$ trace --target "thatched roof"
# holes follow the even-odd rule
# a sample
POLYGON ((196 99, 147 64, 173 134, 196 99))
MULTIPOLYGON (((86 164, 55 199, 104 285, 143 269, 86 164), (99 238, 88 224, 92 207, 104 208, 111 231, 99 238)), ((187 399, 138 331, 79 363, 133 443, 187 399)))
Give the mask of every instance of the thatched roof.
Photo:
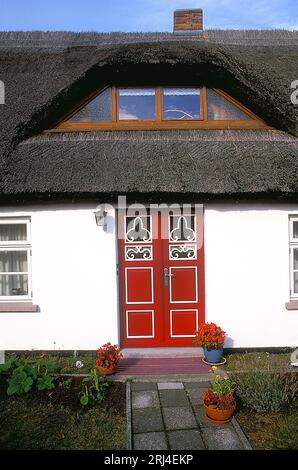
POLYGON ((154 194, 163 193, 191 193, 203 197, 264 194, 284 197, 298 193, 297 168, 297 115, 297 108, 290 101, 290 83, 298 77, 297 54, 297 32, 281 31, 204 31, 200 36, 183 37, 167 33, 130 34, 62 33, 0 33, 0 78, 6 85, 6 105, 0 105, 0 192, 2 201, 47 198, 95 197, 126 192, 154 194), (81 98, 102 85, 113 83, 153 83, 157 76, 160 83, 204 83, 210 86, 223 88, 274 127, 283 131, 219 133, 215 131, 171 132, 145 132, 107 133, 33 137, 51 126, 81 98))

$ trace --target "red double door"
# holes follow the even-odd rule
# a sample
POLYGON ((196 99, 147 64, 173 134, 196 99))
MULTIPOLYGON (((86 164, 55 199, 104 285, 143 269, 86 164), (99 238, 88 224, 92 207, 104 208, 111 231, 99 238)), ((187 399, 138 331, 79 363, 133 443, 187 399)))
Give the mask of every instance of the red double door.
POLYGON ((119 214, 119 266, 122 316, 121 326, 122 330, 122 347, 159 347, 192 346, 194 335, 200 323, 204 321, 204 259, 203 236, 203 215, 191 211, 185 214, 166 212, 149 213, 144 212, 131 215, 127 213, 119 214))

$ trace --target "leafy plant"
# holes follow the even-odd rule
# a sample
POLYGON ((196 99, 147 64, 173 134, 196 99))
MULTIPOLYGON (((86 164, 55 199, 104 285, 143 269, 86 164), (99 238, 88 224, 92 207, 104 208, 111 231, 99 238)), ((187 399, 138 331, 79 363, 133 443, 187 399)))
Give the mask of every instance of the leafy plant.
POLYGON ((38 390, 40 391, 43 390, 49 390, 54 388, 55 386, 53 378, 51 375, 43 374, 45 375, 43 375, 37 379, 36 385, 38 390))
POLYGON ((12 357, 1 367, 0 372, 9 374, 7 394, 10 395, 21 395, 29 392, 35 384, 38 390, 50 389, 54 388, 54 379, 52 373, 57 370, 57 365, 43 359, 39 360, 17 359, 19 358, 12 357))
POLYGON ((236 387, 236 383, 228 376, 227 375, 221 376, 220 374, 216 374, 212 383, 211 386, 212 391, 217 394, 222 396, 226 395, 233 394, 234 391, 236 387))
POLYGON ((294 399, 297 399, 298 389, 298 382, 297 378, 286 375, 257 372, 251 372, 239 375, 235 377, 237 388, 237 394, 241 399, 245 407, 251 408, 261 413, 270 412, 278 412, 284 408, 294 403, 294 399))
POLYGON ((194 344, 200 347, 206 348, 208 350, 216 349, 220 349, 223 345, 226 335, 225 331, 224 331, 218 326, 214 323, 202 323, 198 331, 196 331, 194 340, 194 344))
POLYGON ((235 406, 236 402, 234 397, 232 393, 229 393, 224 395, 220 395, 220 394, 215 392, 209 388, 205 391, 203 399, 205 404, 208 406, 212 405, 221 410, 229 409, 235 406))
POLYGON ((24 367, 20 366, 19 367, 15 369, 12 373, 11 377, 8 380, 9 385, 7 390, 7 394, 10 396, 14 394, 21 395, 22 395, 30 391, 32 387, 34 381, 32 377, 28 373, 25 369, 24 367))
MULTIPOLYGON (((235 406, 234 389, 235 391, 236 384, 230 377, 226 375, 222 376, 219 374, 215 374, 213 382, 211 384, 210 388, 207 389, 204 394, 203 399, 204 402, 207 406, 212 405, 218 409, 223 410, 231 408, 235 406)), ((214 373, 218 367, 214 366, 213 365, 212 369, 214 373)))
POLYGON ((99 376, 98 372, 96 368, 91 371, 91 375, 83 380, 83 387, 80 393, 80 402, 82 406, 90 405, 95 403, 93 402, 100 402, 104 400, 106 390, 110 385, 105 376, 99 376))

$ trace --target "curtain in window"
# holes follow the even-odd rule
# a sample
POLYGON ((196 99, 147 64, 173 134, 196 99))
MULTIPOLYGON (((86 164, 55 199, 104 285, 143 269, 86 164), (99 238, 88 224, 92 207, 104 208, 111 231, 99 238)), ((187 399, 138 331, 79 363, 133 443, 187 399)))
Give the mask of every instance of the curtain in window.
POLYGON ((0 224, 0 242, 7 241, 18 241, 27 240, 27 225, 25 224, 0 224))

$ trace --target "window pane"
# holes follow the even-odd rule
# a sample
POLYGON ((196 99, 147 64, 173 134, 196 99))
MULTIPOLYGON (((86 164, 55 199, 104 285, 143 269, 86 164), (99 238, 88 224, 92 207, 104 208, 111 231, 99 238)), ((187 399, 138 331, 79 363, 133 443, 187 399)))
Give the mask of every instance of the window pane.
POLYGON ((293 224, 293 238, 298 238, 298 221, 294 221, 293 224))
POLYGON ((208 120, 250 120, 251 118, 230 102, 213 90, 208 88, 207 93, 207 100, 208 116, 208 120))
POLYGON ((25 224, 0 224, 0 242, 7 241, 18 241, 27 240, 27 225, 25 224))
POLYGON ((170 120, 186 120, 199 119, 201 114, 200 105, 200 89, 186 88, 165 88, 163 91, 163 119, 170 120))
POLYGON ((293 252, 293 268, 294 270, 298 270, 298 249, 294 249, 293 252))
POLYGON ((28 295, 28 275, 0 275, 0 296, 9 296, 28 295))
POLYGON ((112 121, 112 95, 111 88, 108 88, 95 98, 86 105, 69 119, 68 118, 68 122, 89 122, 108 121, 112 121))
POLYGON ((28 270, 27 255, 27 251, 0 251, 0 273, 11 272, 27 272, 28 270))
POLYGON ((156 110, 155 89, 143 88, 145 89, 137 88, 119 88, 119 120, 154 120, 156 117, 156 110))
POLYGON ((297 294, 298 294, 298 272, 294 272, 294 293, 297 294))

